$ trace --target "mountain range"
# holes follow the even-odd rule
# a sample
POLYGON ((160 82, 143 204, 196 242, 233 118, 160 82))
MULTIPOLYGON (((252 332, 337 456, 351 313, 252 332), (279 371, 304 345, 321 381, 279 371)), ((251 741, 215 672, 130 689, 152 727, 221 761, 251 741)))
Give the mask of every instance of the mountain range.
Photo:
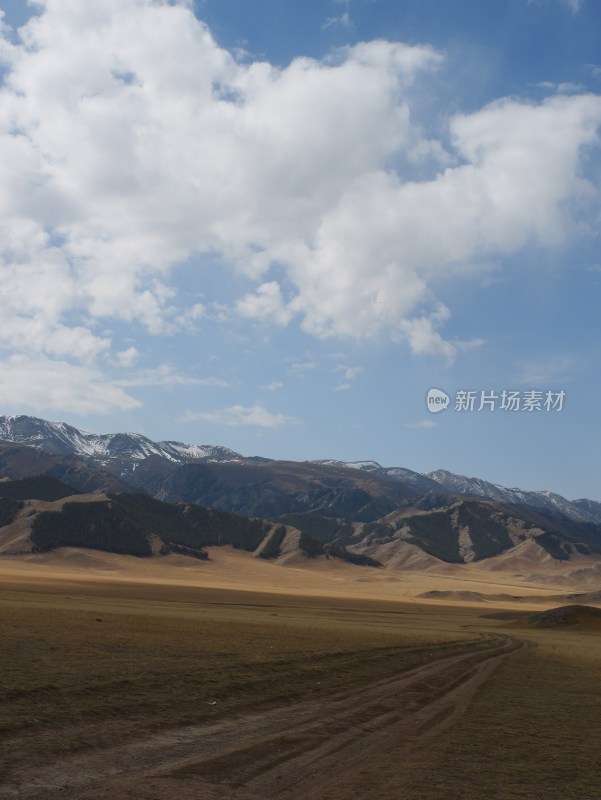
MULTIPOLYGON (((264 533, 277 525, 303 539, 305 555, 325 555, 324 547, 337 549, 366 564, 403 565, 416 554, 445 562, 462 563, 490 558, 530 543, 537 551, 563 561, 579 555, 601 554, 601 503, 585 499, 570 501, 552 492, 509 489, 478 478, 469 478, 441 470, 424 474, 402 467, 384 467, 374 461, 345 462, 330 460, 296 462, 244 456, 224 447, 167 441, 155 442, 139 434, 122 433, 101 435, 83 432, 69 425, 22 415, 0 417, 0 477, 14 481, 38 475, 54 478, 76 491, 111 498, 112 508, 133 507, 125 495, 148 498, 144 511, 147 529, 166 546, 187 546, 159 535, 166 512, 149 500, 180 508, 208 508, 248 518, 267 520, 264 533), (158 515, 159 523, 148 522, 153 515, 158 515)), ((255 552, 261 543, 253 540, 251 550, 255 552)))
POLYGON ((326 556, 361 565, 380 566, 377 562, 359 554, 350 553, 343 547, 321 543, 306 534, 282 524, 255 518, 248 518, 215 509, 195 505, 164 503, 145 494, 128 492, 113 494, 83 494, 48 475, 0 482, 0 555, 38 554, 64 547, 86 548, 138 557, 163 556, 174 553, 202 560, 209 558, 206 548, 226 545, 252 553, 263 559, 284 559, 291 554, 301 554, 306 557, 326 556))

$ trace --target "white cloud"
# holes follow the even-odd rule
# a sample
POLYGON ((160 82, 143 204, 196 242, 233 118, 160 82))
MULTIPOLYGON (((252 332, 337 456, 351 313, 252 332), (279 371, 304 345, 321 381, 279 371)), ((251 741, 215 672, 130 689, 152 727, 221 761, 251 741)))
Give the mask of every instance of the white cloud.
POLYGON ((350 381, 356 379, 360 373, 364 371, 362 367, 352 367, 343 364, 339 364, 334 368, 334 372, 337 373, 341 372, 345 380, 350 381))
POLYGON ((215 377, 198 378, 187 375, 183 375, 174 371, 170 365, 166 364, 162 364, 155 368, 148 369, 139 371, 127 377, 114 381, 117 385, 130 387, 187 386, 211 386, 225 388, 229 388, 230 384, 226 381, 215 377))
POLYGON ((54 409, 81 414, 106 414, 119 410, 131 410, 140 406, 139 402, 130 396, 119 386, 106 380, 99 370, 43 357, 31 358, 21 355, 13 355, 0 363, 0 403, 4 409, 12 409, 19 413, 28 408, 38 412, 54 409))
POLYGON ((486 342, 486 340, 481 338, 477 338, 472 340, 460 341, 456 340, 452 342, 453 346, 458 350, 465 351, 469 351, 483 346, 486 342))
POLYGON ((266 385, 261 386, 260 388, 270 391, 275 391, 280 389, 283 387, 283 383, 278 381, 274 381, 266 385))
POLYGON ((350 30, 354 28, 354 24, 348 11, 344 11, 340 16, 334 17, 328 17, 321 27, 325 30, 332 27, 339 26, 347 30, 350 30))
POLYGON ((404 183, 395 175, 378 171, 364 177, 322 221, 316 244, 307 261, 293 271, 300 291, 291 306, 304 314, 304 329, 321 337, 334 335, 356 337, 374 334, 385 327, 403 330, 415 353, 441 352, 449 358, 453 350, 434 329, 440 324, 440 304, 433 302, 432 286, 438 278, 460 272, 473 261, 491 256, 515 253, 529 242, 551 247, 564 240, 573 227, 569 209, 578 201, 585 204, 595 198, 594 189, 580 174, 580 149, 597 142, 596 128, 601 120, 601 98, 592 95, 554 97, 539 105, 506 100, 469 115, 458 116, 450 123, 454 146, 464 163, 441 172, 434 180, 404 183))
POLYGON ((584 91, 584 85, 570 82, 561 82, 557 83, 549 81, 544 81, 537 84, 536 85, 547 91, 553 91, 559 94, 570 94, 584 91))
POLYGON ((597 79, 601 78, 601 65, 597 64, 585 64, 584 67, 593 77, 597 79))
MULTIPOLYGON (((202 304, 182 312, 169 281, 170 268, 199 252, 216 252, 240 270, 260 279, 280 252, 285 264, 304 253, 326 210, 338 201, 355 177, 378 166, 410 136, 407 103, 397 95, 422 70, 433 68, 441 59, 432 49, 375 41, 344 50, 329 64, 299 57, 283 70, 264 63, 241 64, 216 44, 206 26, 194 18, 188 4, 131 0, 97 0, 92 13, 85 0, 44 0, 39 13, 21 31, 22 45, 3 44, 9 70, 0 99, 0 142, 3 152, 0 175, 4 252, 0 269, 3 285, 14 284, 3 299, 7 343, 46 341, 49 355, 60 355, 64 345, 31 329, 30 316, 41 318, 46 333, 60 326, 75 310, 90 319, 111 318, 144 324, 151 333, 166 333, 206 312, 202 304)), ((266 317, 286 325, 295 311, 284 303, 278 283, 267 280, 236 304, 240 315, 266 317)), ((111 344, 79 330, 71 345, 90 357, 111 344)))
POLYGON ((338 25, 348 30, 355 28, 350 14, 350 0, 333 0, 334 4, 343 6, 344 10, 339 16, 332 16, 327 18, 321 28, 325 30, 331 27, 338 25))
POLYGON ((182 419, 189 422, 196 421, 202 421, 229 426, 240 426, 244 425, 275 429, 288 424, 294 424, 299 420, 282 414, 271 414, 261 403, 248 407, 237 405, 231 406, 223 409, 210 412, 187 412, 182 419))
POLYGON ((522 364, 520 374, 518 379, 520 384, 538 386, 542 384, 548 384, 547 388, 555 388, 557 382, 569 382, 572 374, 580 368, 579 358, 571 355, 554 355, 546 358, 542 358, 537 361, 528 361, 522 364))
POLYGON ((341 375, 343 382, 337 385, 333 390, 340 392, 349 390, 352 385, 351 381, 354 381, 363 370, 363 367, 353 367, 343 364, 337 364, 334 369, 335 374, 341 373, 341 375))
POLYGON ((402 326, 413 353, 420 355, 440 355, 449 361, 453 360, 457 347, 443 339, 439 332, 435 330, 435 326, 448 317, 448 311, 442 306, 433 317, 421 317, 403 321, 402 326))
POLYGON ((300 374, 316 369, 316 363, 310 359, 306 361, 292 363, 290 367, 290 372, 300 374))
MULTIPOLYGON (((574 14, 578 13, 584 5, 585 0, 559 0, 560 3, 567 8, 574 14)), ((546 2, 546 0, 528 0, 528 5, 536 3, 546 2)))
POLYGON ((432 81, 444 58, 431 47, 380 41, 358 43, 322 60, 298 58, 282 69, 263 62, 240 63, 216 43, 207 27, 193 16, 190 3, 155 0, 43 0, 15 46, 4 31, 1 49, 7 72, 0 94, 0 315, 0 346, 30 358, 76 359, 90 371, 114 346, 110 336, 96 333, 110 319, 143 326, 156 336, 173 332, 213 313, 226 322, 229 311, 210 298, 187 309, 175 289, 180 271, 197 269, 197 254, 210 253, 248 280, 249 288, 229 313, 286 326, 295 317, 312 336, 362 339, 383 334, 406 340, 414 353, 452 358, 458 345, 445 340, 437 290, 441 280, 533 245, 553 248, 577 230, 577 221, 597 203, 596 189, 584 178, 583 159, 597 143, 601 98, 592 94, 558 95, 537 104, 507 99, 450 119, 447 134, 438 141, 423 133, 432 121, 420 119, 420 81, 432 81), (420 161, 437 164, 436 173, 415 174, 420 161))
POLYGON ((437 427, 437 423, 432 420, 422 420, 411 424, 408 423, 404 426, 411 429, 431 429, 437 427))
POLYGON ((115 359, 119 366, 128 368, 132 366, 139 357, 140 355, 139 351, 135 347, 131 346, 125 350, 117 352, 115 359))
POLYGON ((208 316, 206 306, 201 303, 195 303, 190 308, 178 313, 176 317, 171 324, 173 331, 183 330, 196 331, 197 327, 196 323, 200 319, 208 316))
POLYGON ((283 326, 289 322, 293 315, 290 309, 284 304, 279 284, 274 281, 261 284, 255 294, 248 294, 237 302, 236 311, 243 317, 258 319, 269 320, 283 326))

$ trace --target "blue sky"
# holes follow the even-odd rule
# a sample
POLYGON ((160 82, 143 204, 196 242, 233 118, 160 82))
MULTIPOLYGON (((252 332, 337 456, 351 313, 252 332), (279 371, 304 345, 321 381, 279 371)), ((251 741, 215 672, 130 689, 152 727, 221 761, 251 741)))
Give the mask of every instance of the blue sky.
POLYGON ((5 17, 0 48, 0 146, 4 155, 0 168, 0 406, 3 413, 30 413, 100 432, 131 430, 161 439, 225 445, 245 454, 294 459, 369 459, 422 471, 443 468, 509 485, 601 500, 599 401, 601 252, 600 247, 601 6, 594 0, 452 0, 309 0, 207 0, 198 3, 139 0, 45 0, 32 6, 0 0, 5 17), (454 397, 457 391, 566 392, 562 411, 455 411, 454 397), (452 397, 448 410, 430 415, 424 397, 435 386, 452 397))

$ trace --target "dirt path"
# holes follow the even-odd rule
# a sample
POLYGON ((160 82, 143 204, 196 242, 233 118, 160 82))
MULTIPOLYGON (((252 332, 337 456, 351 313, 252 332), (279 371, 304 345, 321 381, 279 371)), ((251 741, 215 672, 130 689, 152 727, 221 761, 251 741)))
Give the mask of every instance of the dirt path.
MULTIPOLYGON (((0 797, 24 800, 130 800, 228 800, 264 800, 268 798, 332 800, 379 799, 386 797, 386 788, 378 784, 379 765, 386 765, 389 776, 391 761, 400 776, 415 747, 445 730, 466 708, 476 691, 490 676, 501 661, 523 646, 506 637, 494 637, 486 651, 440 658, 389 679, 326 697, 165 733, 110 750, 94 751, 39 769, 31 768, 20 783, 0 788, 0 797), (357 794, 357 782, 361 783, 361 795, 357 794)), ((389 797, 400 797, 396 790, 389 797)))

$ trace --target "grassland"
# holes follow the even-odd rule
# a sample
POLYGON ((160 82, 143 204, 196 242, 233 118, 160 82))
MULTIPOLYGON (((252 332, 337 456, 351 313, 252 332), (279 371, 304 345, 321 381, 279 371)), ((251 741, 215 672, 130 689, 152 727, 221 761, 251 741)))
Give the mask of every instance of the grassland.
MULTIPOLYGON (((435 747, 423 747, 401 781, 407 797, 424 797, 430 800, 563 800, 598 800, 601 796, 601 735, 599 725, 601 717, 601 636, 595 632, 550 630, 530 631, 520 628, 518 636, 532 645, 504 663, 476 697, 466 713, 435 747)), ((392 792, 382 794, 382 800, 399 796, 392 792)))
MULTIPOLYGON (((315 798, 383 800, 600 800, 601 772, 599 721, 601 717, 601 636, 598 630, 582 628, 537 630, 508 620, 484 618, 481 608, 416 604, 378 600, 292 595, 195 587, 106 581, 4 581, 0 591, 0 786, 14 786, 33 764, 39 769, 65 758, 163 732, 301 704, 309 699, 329 701, 339 692, 364 687, 434 661, 470 655, 476 662, 496 630, 528 644, 503 662, 474 695, 465 713, 441 734, 389 745, 385 755, 373 757, 373 768, 359 772, 347 786, 315 798), (410 758, 402 748, 411 744, 410 758)), ((430 689, 453 673, 423 681, 430 689)), ((135 793, 122 796, 146 798, 156 795, 135 793)))
POLYGON ((67 586, 54 582, 44 585, 5 585, 0 592, 0 709, 0 729, 5 773, 34 758, 38 761, 175 726, 191 724, 246 708, 254 709, 388 676, 428 659, 433 650, 441 654, 479 646, 473 635, 451 628, 434 614, 391 603, 337 601, 178 587, 71 583, 67 586), (430 623, 424 630, 423 615, 430 623))

